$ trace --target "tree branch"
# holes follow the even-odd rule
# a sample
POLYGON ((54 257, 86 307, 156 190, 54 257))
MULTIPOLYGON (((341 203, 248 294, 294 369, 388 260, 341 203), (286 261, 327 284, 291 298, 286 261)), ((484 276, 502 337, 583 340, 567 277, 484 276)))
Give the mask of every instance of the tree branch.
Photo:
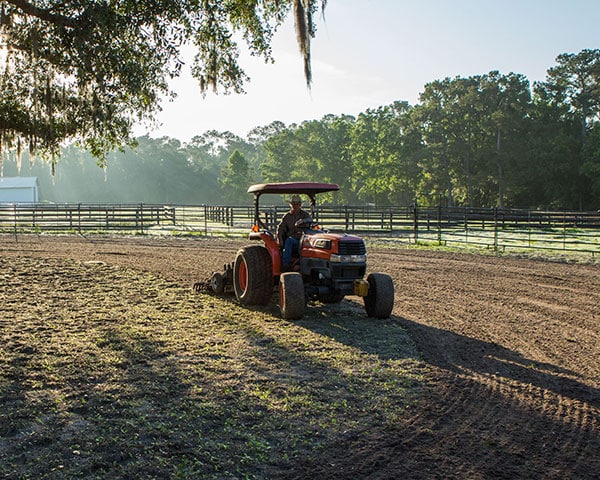
POLYGON ((25 0, 4 0, 8 3, 19 9, 26 14, 40 19, 41 20, 60 26, 74 28, 77 26, 77 21, 70 17, 53 13, 49 10, 40 8, 25 0))

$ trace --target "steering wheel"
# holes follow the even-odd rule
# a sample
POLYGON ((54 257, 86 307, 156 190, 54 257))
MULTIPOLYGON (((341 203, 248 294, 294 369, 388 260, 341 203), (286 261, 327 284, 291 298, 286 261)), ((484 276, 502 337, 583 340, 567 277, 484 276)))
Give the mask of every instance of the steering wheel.
POLYGON ((306 217, 295 222, 295 226, 302 229, 309 229, 316 226, 318 223, 313 220, 312 217, 306 217))

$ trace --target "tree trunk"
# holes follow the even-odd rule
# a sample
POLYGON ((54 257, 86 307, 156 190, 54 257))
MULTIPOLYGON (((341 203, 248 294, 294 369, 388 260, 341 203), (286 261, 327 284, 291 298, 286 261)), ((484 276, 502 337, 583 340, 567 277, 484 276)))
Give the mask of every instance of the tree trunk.
POLYGON ((453 189, 452 182, 449 169, 449 162, 445 150, 442 155, 443 162, 446 180, 446 185, 448 200, 448 206, 454 206, 453 195, 453 189))

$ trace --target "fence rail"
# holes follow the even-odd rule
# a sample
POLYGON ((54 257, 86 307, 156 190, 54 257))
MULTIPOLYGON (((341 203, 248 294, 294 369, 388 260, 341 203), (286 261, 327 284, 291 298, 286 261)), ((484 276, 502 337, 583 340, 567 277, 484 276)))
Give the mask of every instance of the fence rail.
MULTIPOLYGON (((465 244, 498 250, 525 249, 574 251, 600 254, 600 212, 566 212, 508 209, 493 209, 450 207, 422 208, 414 205, 383 208, 359 206, 323 206, 317 207, 315 217, 319 223, 334 231, 388 236, 399 242, 414 243, 436 243, 440 245, 465 244)), ((154 233, 196 233, 204 235, 224 234, 242 236, 247 233, 253 222, 253 207, 246 206, 174 205, 139 204, 0 204, 0 232, 20 233, 52 231, 57 232, 81 232, 98 231, 154 233)), ((275 229, 278 221, 289 208, 280 205, 263 207, 260 213, 262 221, 271 229, 275 229)))
POLYGON ((0 230, 5 231, 12 229, 16 232, 45 231, 54 231, 127 230, 142 231, 153 226, 172 222, 174 217, 174 209, 160 205, 136 204, 113 204, 107 205, 85 204, 20 204, 6 205, 0 205, 0 230))
POLYGON ((497 209, 439 209, 420 210, 415 221, 414 237, 416 242, 432 242, 442 245, 465 244, 503 251, 510 249, 528 250, 529 249, 600 254, 600 212, 564 212, 497 209))

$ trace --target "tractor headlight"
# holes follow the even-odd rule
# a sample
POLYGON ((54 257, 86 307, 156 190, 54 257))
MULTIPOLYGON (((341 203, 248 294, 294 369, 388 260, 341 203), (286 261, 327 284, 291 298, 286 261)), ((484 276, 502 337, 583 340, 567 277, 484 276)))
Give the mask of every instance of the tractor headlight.
POLYGON ((325 249, 330 250, 331 248, 331 241, 332 240, 319 238, 313 241, 312 242, 313 246, 317 248, 325 249))
POLYGON ((366 255, 362 254, 363 255, 344 255, 332 254, 330 257, 330 262, 339 263, 366 263, 366 255))

